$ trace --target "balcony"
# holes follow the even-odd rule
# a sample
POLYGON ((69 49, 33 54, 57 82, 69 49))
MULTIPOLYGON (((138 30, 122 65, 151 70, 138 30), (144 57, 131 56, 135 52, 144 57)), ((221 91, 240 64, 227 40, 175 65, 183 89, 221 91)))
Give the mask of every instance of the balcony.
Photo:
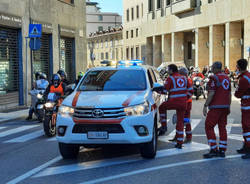
POLYGON ((194 10, 196 6, 196 1, 198 0, 174 0, 172 4, 172 14, 177 14, 186 12, 194 10))

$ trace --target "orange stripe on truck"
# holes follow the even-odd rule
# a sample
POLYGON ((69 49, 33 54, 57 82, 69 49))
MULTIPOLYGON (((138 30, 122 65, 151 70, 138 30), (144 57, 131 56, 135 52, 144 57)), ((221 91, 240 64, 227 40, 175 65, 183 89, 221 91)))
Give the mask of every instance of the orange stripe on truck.
POLYGON ((120 124, 123 119, 117 119, 101 120, 89 120, 91 119, 87 120, 83 120, 75 119, 75 118, 73 119, 75 123, 84 124, 120 124))
POLYGON ((126 100, 124 101, 122 105, 125 107, 129 106, 129 105, 134 98, 142 93, 144 91, 138 91, 138 92, 132 95, 126 100))
POLYGON ((72 102, 72 107, 76 107, 77 102, 80 94, 82 92, 78 91, 75 95, 72 102))

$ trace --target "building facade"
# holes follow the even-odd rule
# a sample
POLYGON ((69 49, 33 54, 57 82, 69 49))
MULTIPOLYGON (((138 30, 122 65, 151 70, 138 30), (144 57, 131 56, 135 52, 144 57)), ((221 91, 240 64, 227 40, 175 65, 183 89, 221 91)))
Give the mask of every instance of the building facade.
POLYGON ((21 105, 29 105, 29 99, 28 92, 32 87, 32 82, 34 79, 34 74, 38 71, 46 73, 49 78, 60 69, 64 69, 68 74, 69 81, 74 81, 77 72, 85 69, 87 65, 86 58, 86 9, 85 1, 81 0, 21 0, 1 0, 0 5, 0 110, 21 105), (29 24, 42 24, 41 48, 36 51, 32 51, 29 47, 30 38, 28 38, 29 24))
POLYGON ((88 42, 88 53, 87 51, 89 67, 94 66, 102 66, 101 61, 105 60, 114 61, 124 60, 123 51, 123 28, 121 27, 119 28, 114 28, 108 31, 96 32, 90 35, 87 40, 88 42))
POLYGON ((133 0, 123 0, 124 12, 123 20, 124 24, 124 29, 123 33, 124 41, 124 52, 127 59, 134 59, 138 58, 144 60, 148 64, 158 66, 163 62, 183 62, 188 66, 194 66, 202 68, 207 65, 211 65, 215 61, 221 61, 224 66, 228 66, 231 70, 235 70, 236 61, 241 58, 249 59, 250 55, 250 1, 246 0, 133 0))
POLYGON ((106 30, 117 27, 120 27, 122 23, 122 16, 121 16, 117 13, 105 12, 101 12, 99 6, 98 8, 98 3, 94 2, 87 1, 86 4, 86 11, 87 25, 87 29, 86 33, 88 37, 89 35, 89 34, 94 32, 97 31, 101 31, 106 30))

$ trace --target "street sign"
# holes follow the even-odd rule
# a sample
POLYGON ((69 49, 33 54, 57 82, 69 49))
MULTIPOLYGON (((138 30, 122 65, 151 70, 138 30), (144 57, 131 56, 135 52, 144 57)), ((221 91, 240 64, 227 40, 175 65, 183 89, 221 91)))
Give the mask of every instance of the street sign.
POLYGON ((42 25, 40 24, 29 24, 29 38, 40 38, 42 33, 42 25))
POLYGON ((39 50, 41 47, 41 43, 40 38, 31 38, 29 44, 31 50, 39 50))

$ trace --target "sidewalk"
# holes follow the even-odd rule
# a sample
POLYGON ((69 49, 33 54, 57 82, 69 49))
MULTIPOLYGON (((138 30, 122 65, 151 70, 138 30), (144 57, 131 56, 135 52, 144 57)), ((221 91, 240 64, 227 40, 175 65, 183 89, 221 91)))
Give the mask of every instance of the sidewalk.
POLYGON ((13 120, 25 117, 29 114, 28 113, 29 109, 24 109, 26 110, 22 110, 6 113, 0 113, 0 123, 13 120))

